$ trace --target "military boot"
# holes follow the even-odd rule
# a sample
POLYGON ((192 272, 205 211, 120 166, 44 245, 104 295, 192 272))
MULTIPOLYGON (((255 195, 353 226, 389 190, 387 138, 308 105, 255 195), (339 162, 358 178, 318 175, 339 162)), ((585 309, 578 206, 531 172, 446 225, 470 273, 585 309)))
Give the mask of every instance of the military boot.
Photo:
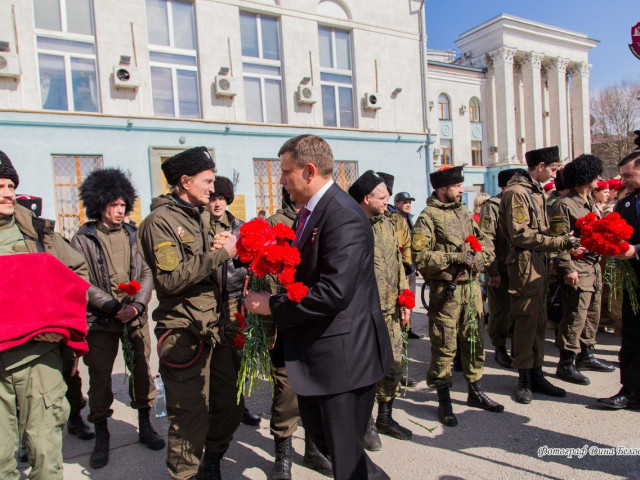
POLYGON ((89 440, 95 438, 95 433, 91 430, 89 426, 84 420, 79 412, 74 412, 70 414, 69 419, 67 423, 67 430, 69 434, 74 435, 83 440, 89 440))
POLYGON ((200 463, 197 474, 194 478, 194 480, 222 480, 220 464, 224 454, 220 453, 208 453, 205 448, 205 453, 200 463))
POLYGON ((513 359, 509 356, 507 352, 506 347, 496 347, 494 357, 495 361, 501 366, 505 368, 512 368, 513 359))
POLYGON ((150 450, 162 450, 165 446, 165 441, 155 431, 152 426, 150 420, 150 407, 138 409, 139 425, 139 439, 140 443, 146 444, 150 450))
POLYGON ((404 387, 405 385, 408 389, 409 388, 415 387, 417 384, 416 380, 410 377, 403 375, 401 379, 400 385, 404 387))
POLYGON ((531 384, 532 392, 537 393, 542 393, 549 396, 558 397, 565 397, 567 392, 563 389, 555 386, 550 383, 544 376, 541 365, 537 367, 534 367, 531 371, 531 384))
POLYGON ((438 401, 438 415, 440 422, 446 426, 453 427, 458 425, 458 421, 453 412, 452 407, 449 389, 448 387, 441 387, 437 389, 438 401))
POLYGON ((590 381, 587 377, 580 373, 576 368, 574 364, 576 354, 570 351, 562 350, 560 352, 560 359, 556 371, 556 375, 560 378, 571 383, 582 385, 589 385, 590 381))
POLYGON ((256 415, 251 412, 245 406, 242 419, 242 423, 246 425, 253 426, 258 426, 260 423, 261 419, 262 418, 257 415, 256 415))
POLYGON ((519 376, 516 393, 516 401, 523 404, 530 404, 532 400, 531 372, 532 370, 526 369, 519 369, 519 376))
POLYGON ((316 471, 327 477, 333 477, 332 463, 326 456, 321 453, 309 435, 305 433, 305 451, 303 459, 303 466, 316 471))
POLYGON ((99 422, 95 423, 95 441, 94 448, 91 454, 90 461, 90 467, 94 469, 98 469, 107 465, 109 458, 109 449, 110 435, 107 424, 107 420, 106 419, 99 422))
POLYGON ((468 392, 467 405, 473 407, 482 409, 493 412, 504 412, 504 406, 490 399, 482 389, 478 381, 468 384, 468 392))
POLYGON ((576 356, 576 367, 580 370, 587 370, 603 372, 611 372, 615 371, 615 367, 595 357, 594 352, 595 346, 582 346, 581 352, 576 356))
POLYGON ((605 398, 600 398, 597 400, 602 408, 611 409, 615 410, 628 408, 629 409, 636 409, 640 408, 640 398, 632 394, 628 389, 623 386, 617 394, 611 397, 605 398))
POLYGON ((375 423, 372 416, 370 416, 365 430, 364 441, 364 446, 366 450, 371 451, 379 451, 382 447, 381 441, 377 431, 375 423))
POLYGON ((408 429, 403 427, 396 422, 392 417, 393 399, 385 403, 378 403, 378 414, 376 422, 376 427, 379 433, 383 434, 402 440, 410 440, 412 437, 412 432, 408 429))
POLYGON ((291 474, 292 458, 292 436, 282 438, 274 438, 275 444, 275 458, 274 465, 271 476, 271 480, 291 480, 292 478, 291 474))

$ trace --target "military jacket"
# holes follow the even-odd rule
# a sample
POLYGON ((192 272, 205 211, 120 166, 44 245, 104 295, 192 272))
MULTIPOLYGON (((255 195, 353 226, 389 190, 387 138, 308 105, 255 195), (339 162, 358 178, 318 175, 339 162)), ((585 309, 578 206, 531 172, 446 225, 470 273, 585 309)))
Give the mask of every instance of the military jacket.
POLYGON ((402 258, 399 247, 395 227, 389 218, 384 215, 377 215, 370 219, 374 235, 374 268, 380 299, 382 314, 396 313, 398 307, 397 300, 400 293, 409 286, 402 262, 402 258))
POLYGON ((159 304, 153 313, 153 318, 157 323, 157 329, 186 328, 205 339, 218 338, 217 327, 218 317, 216 313, 217 301, 212 274, 214 270, 228 260, 229 256, 224 248, 212 252, 213 239, 208 212, 203 212, 201 208, 186 203, 169 193, 155 198, 152 202, 150 215, 141 223, 138 234, 139 248, 152 271, 159 304))
POLYGON ((495 258, 487 268, 487 272, 489 276, 497 276, 501 273, 507 273, 506 261, 509 250, 509 246, 504 234, 500 227, 498 213, 502 192, 496 196, 489 198, 483 207, 480 213, 480 229, 485 239, 485 243, 493 246, 495 258))
POLYGON ((412 236, 406 219, 402 213, 396 211, 390 214, 390 219, 394 225, 399 244, 402 257, 402 262, 408 266, 412 266, 411 246, 412 236))
MULTIPOLYGON (((550 210, 551 232, 555 237, 566 235, 573 231, 573 236, 581 237, 580 229, 574 225, 577 219, 595 211, 593 203, 572 189, 569 194, 556 202, 550 210)), ((558 273, 563 276, 575 272, 579 275, 579 286, 581 290, 593 292, 600 289, 601 283, 600 256, 590 252, 585 252, 580 259, 573 257, 567 252, 560 252, 556 259, 558 273)))
POLYGON ((279 223, 282 223, 290 227, 292 227, 296 218, 298 214, 293 208, 287 207, 286 208, 278 209, 275 214, 268 218, 267 220, 271 227, 279 223))
MULTIPOLYGON (((494 256, 491 245, 487 244, 477 224, 473 219, 471 212, 460 202, 442 203, 436 198, 435 193, 427 200, 427 206, 421 213, 413 228, 412 255, 415 266, 420 273, 426 280, 449 281, 453 280, 456 276, 460 267, 457 258, 459 253, 470 250, 465 240, 470 235, 476 236, 483 246, 481 254, 485 267, 491 263, 494 256)), ((458 282, 464 282, 470 279, 469 268, 464 268, 458 282)))
MULTIPOLYGON (((217 288, 223 301, 227 301, 231 298, 236 298, 241 295, 247 273, 247 268, 236 259, 230 259, 215 270, 213 277, 217 288)), ((215 221, 211 217, 211 227, 214 235, 224 232, 230 231, 237 236, 239 229, 244 223, 242 220, 238 219, 229 212, 225 211, 220 221, 215 221)))
POLYGON ((550 209, 553 205, 553 204, 557 202, 561 197, 557 190, 555 190, 551 192, 551 193, 547 198, 547 208, 550 209))

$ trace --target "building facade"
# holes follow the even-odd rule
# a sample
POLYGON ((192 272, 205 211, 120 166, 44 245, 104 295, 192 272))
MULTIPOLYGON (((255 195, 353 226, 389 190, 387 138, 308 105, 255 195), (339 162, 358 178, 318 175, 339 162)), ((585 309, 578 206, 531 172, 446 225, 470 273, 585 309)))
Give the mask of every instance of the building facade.
POLYGON ((44 197, 44 215, 58 220, 59 230, 69 237, 85 219, 76 186, 96 167, 119 167, 129 172, 141 198, 133 219, 147 215, 151 198, 168 190, 160 170, 161 161, 184 149, 203 144, 212 151, 220 173, 233 179, 238 197, 232 209, 243 218, 252 218, 260 208, 272 213, 280 204, 278 149, 288 137, 310 132, 328 139, 337 161, 335 180, 346 189, 364 170, 386 171, 396 176, 395 189, 412 192, 420 209, 428 194, 427 174, 442 163, 467 164, 468 202, 476 191, 487 190, 499 170, 521 160, 523 150, 558 142, 565 156, 588 149, 588 125, 579 141, 575 118, 588 118, 588 47, 596 44, 585 36, 505 16, 463 34, 457 42, 463 56, 435 52, 426 69, 426 100, 423 95, 420 41, 423 1, 347 0, 10 0, 0 3, 0 148, 12 158, 21 176, 20 192, 44 197), (567 59, 564 74, 550 75, 548 59, 540 61, 538 82, 520 66, 519 58, 531 51, 551 52, 549 58, 567 59), (521 22, 541 30, 533 47, 511 36, 510 22, 521 22), (565 42, 566 50, 544 45, 549 30, 565 42), (581 94, 574 85, 575 65, 582 65, 581 94), (526 100, 531 78, 533 102, 526 100), (529 110, 541 118, 530 123, 529 110), (555 116, 553 105, 564 105, 555 116), (509 112, 521 105, 520 115, 509 112))

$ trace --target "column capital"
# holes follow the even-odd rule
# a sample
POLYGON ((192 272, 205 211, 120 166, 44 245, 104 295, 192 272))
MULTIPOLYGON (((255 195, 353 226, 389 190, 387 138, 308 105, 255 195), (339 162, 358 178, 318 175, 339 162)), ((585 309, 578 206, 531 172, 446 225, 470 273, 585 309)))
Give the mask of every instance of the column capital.
POLYGON ((505 46, 503 46, 488 53, 488 54, 494 64, 514 64, 514 56, 517 50, 516 48, 505 46))
POLYGON ((525 63, 530 65, 533 68, 541 68, 542 64, 542 61, 544 57, 544 54, 532 51, 530 51, 525 57, 525 63))
POLYGON ((578 75, 582 77, 588 78, 591 69, 593 65, 586 62, 578 62, 570 64, 570 73, 578 75))
POLYGON ((551 59, 550 66, 559 73, 566 73, 570 60, 568 58, 556 57, 551 59))

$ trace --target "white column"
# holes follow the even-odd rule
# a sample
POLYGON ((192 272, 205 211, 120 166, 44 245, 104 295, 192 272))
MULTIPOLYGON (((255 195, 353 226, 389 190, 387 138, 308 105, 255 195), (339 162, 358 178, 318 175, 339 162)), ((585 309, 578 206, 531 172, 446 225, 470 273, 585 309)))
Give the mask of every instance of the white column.
POLYGON ((589 71, 592 65, 585 62, 583 62, 574 66, 571 73, 571 84, 572 118, 573 116, 572 128, 574 151, 575 156, 591 152, 590 122, 589 97, 589 71))
POLYGON ((492 59, 495 78, 496 110, 496 116, 498 156, 500 163, 507 162, 516 154, 516 129, 515 125, 513 72, 514 56, 516 49, 511 47, 503 46, 489 53, 492 59))
POLYGON ((542 148, 544 147, 543 116, 543 103, 541 83, 541 66, 543 55, 532 51, 528 55, 523 63, 521 68, 525 94, 525 132, 526 146, 527 150, 542 148))
POLYGON ((550 134, 551 146, 557 145, 559 148, 560 158, 562 162, 569 157, 568 132, 566 82, 566 70, 568 63, 568 59, 557 57, 552 60, 548 70, 550 114, 550 134))

